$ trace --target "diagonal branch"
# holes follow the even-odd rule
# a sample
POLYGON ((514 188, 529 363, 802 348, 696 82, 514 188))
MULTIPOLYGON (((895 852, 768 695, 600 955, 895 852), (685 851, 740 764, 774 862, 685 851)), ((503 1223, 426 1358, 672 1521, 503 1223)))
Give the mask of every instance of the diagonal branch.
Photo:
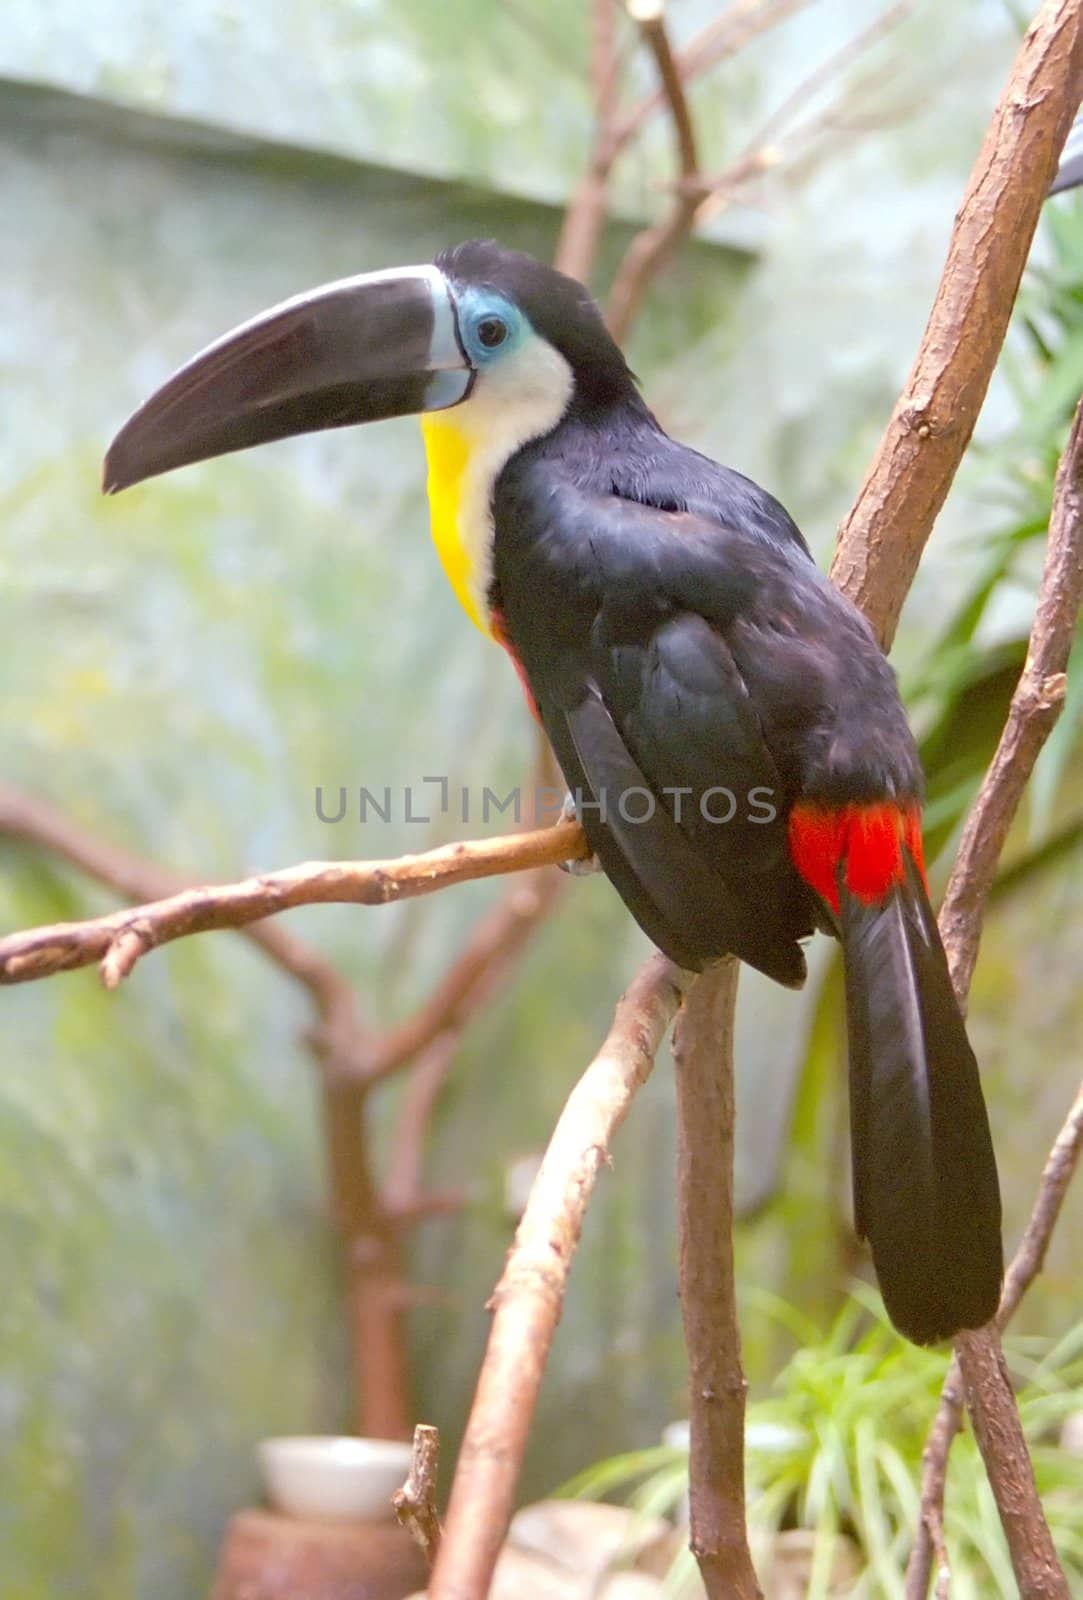
POLYGON ((1081 401, 1058 469, 1045 558, 1027 656, 994 758, 968 817, 939 918, 956 990, 967 993, 977 957, 982 915, 1009 830, 1038 757, 1062 710, 1067 685, 1066 672, 1083 595, 1083 405, 1081 401))
POLYGON ((898 0, 816 67, 777 106, 740 153, 723 171, 698 181, 701 198, 695 221, 703 223, 731 204, 744 186, 785 161, 789 144, 798 143, 806 150, 813 135, 829 125, 838 114, 838 102, 832 102, 823 112, 812 115, 793 128, 794 117, 827 86, 856 61, 863 57, 912 12, 915 0, 898 0), (788 143, 782 137, 789 128, 788 143))
POLYGON ((475 1600, 487 1594, 508 1522, 544 1370, 563 1303, 571 1262, 598 1174, 608 1159, 608 1144, 653 1066, 655 1056, 678 1006, 685 977, 659 954, 648 960, 618 1004, 608 1038, 571 1093, 553 1133, 493 1300, 493 1325, 456 1469, 441 1547, 428 1588, 429 1600, 475 1600))
POLYGON ((854 505, 841 527, 831 577, 865 612, 884 646, 889 644, 926 543, 972 433, 1006 330, 1040 210, 1078 101, 1083 67, 1083 18, 1078 0, 1046 0, 1025 38, 991 122, 954 225, 945 266, 918 354, 854 505))
MULTIPOLYGON (((882 643, 889 643, 924 548, 972 432, 1005 332, 1044 196, 1077 104, 1083 65, 1083 4, 1078 0, 1045 0, 1021 47, 990 125, 954 226, 944 270, 915 363, 850 514, 841 528, 831 576, 867 615, 882 643)), ((1022 1592, 1058 1600, 1068 1595, 1038 1496, 995 1325, 957 1340, 957 1357, 977 1435, 1022 1592)), ((938 1513, 927 1523, 929 1559, 940 1532, 938 1513)), ((969 910, 974 941, 984 905, 983 897, 969 910)))
MULTIPOLYGON (((1054 725, 1064 700, 1065 675, 1083 594, 1083 405, 1081 401, 1058 469, 1044 565, 1026 663, 1011 702, 1003 734, 966 825, 939 920, 956 989, 964 1003, 976 961, 983 914, 1006 837, 1039 754, 1054 725)), ((992 1373, 987 1352, 973 1346, 983 1335, 970 1335, 952 1362, 923 1455, 920 1523, 907 1574, 907 1600, 925 1600, 934 1559, 943 1571, 942 1526, 948 1455, 962 1424, 962 1360, 979 1359, 986 1378, 992 1373)), ((1040 1268, 1083 1142, 1083 1094, 1081 1090, 1046 1163, 1028 1228, 1005 1278, 996 1324, 1002 1331, 1040 1268)))

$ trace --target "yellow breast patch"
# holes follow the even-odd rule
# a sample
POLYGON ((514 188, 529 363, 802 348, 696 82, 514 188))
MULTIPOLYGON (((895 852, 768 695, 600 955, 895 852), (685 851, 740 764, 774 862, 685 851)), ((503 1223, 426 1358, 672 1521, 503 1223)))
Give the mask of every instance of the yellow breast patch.
POLYGON ((480 612, 477 597, 479 581, 475 551, 477 542, 475 530, 463 527, 463 518, 476 509, 469 503, 474 497, 467 491, 472 442, 469 432, 443 413, 420 418, 426 451, 428 468, 428 490, 432 537, 442 564, 457 597, 469 617, 486 635, 490 632, 480 612))

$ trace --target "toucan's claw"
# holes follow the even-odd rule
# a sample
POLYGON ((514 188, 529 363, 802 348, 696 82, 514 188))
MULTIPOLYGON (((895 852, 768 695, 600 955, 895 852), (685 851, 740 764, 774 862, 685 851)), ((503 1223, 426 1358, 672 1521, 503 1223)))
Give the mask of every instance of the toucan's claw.
MULTIPOLYGON (((559 869, 574 877, 589 877, 601 871, 601 863, 597 854, 593 853, 586 857, 576 858, 558 863, 559 869)), ((561 811, 561 821, 580 820, 575 796, 569 792, 565 797, 561 811)))

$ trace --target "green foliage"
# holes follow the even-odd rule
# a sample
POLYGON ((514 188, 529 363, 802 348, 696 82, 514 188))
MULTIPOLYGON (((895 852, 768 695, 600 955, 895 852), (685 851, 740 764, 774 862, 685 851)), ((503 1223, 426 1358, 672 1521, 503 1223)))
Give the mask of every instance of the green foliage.
MULTIPOLYGON (((792 1308, 760 1294, 751 1306, 785 1327, 799 1345, 765 1396, 749 1403, 746 1436, 746 1485, 753 1547, 767 1551, 771 1536, 786 1528, 807 1529, 816 1535, 808 1592, 811 1599, 828 1595, 832 1554, 839 1534, 850 1536, 860 1550, 865 1569, 850 1591, 854 1600, 875 1596, 903 1599, 905 1566, 918 1521, 921 1453, 948 1365, 945 1352, 914 1347, 895 1334, 876 1295, 856 1287, 826 1335, 792 1308)), ((1083 1583, 1083 1497, 1079 1495, 1080 1464, 1056 1445, 1063 1419, 1083 1407, 1083 1327, 1082 1323, 1057 1343, 1035 1338, 1008 1340, 1005 1353, 1018 1387, 1019 1409, 1045 1511, 1070 1584, 1083 1583)), ((1017 1592, 999 1519, 973 1435, 967 1431, 957 1439, 951 1456, 944 1524, 957 1600, 1011 1600, 1017 1592)), ((644 1515, 673 1513, 687 1492, 687 1452, 665 1446, 631 1453, 596 1464, 563 1487, 566 1495, 596 1499, 627 1491, 628 1503, 644 1515)), ((670 1580, 679 1592, 680 1570, 670 1580)))

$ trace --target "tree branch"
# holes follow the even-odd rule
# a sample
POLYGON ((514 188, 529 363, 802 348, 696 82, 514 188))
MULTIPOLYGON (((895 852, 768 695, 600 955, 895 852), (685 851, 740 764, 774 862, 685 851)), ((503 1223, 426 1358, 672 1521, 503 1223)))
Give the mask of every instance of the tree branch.
MULTIPOLYGON (((831 577, 866 614, 884 645, 889 644, 922 552, 972 432, 1005 333, 1043 199, 1078 101, 1083 59, 1083 7, 1078 0, 1046 0, 1021 47, 989 127, 956 221, 938 291, 915 363, 850 514, 840 530, 831 577)), ((996 1327, 992 1326, 957 1340, 957 1357, 1017 1578, 1024 1593, 1057 1598, 1068 1595, 1037 1494, 1013 1395, 1003 1367, 996 1327)), ((940 1533, 940 1516, 933 1516, 925 1546, 930 1553, 940 1533)), ((970 909, 974 925, 980 923, 983 900, 970 909)))
POLYGON ((752 1600, 760 1594, 747 1542, 744 1493, 744 1434, 746 1383, 742 1367, 735 1293, 733 1227, 734 1106, 733 1025, 738 973, 737 961, 729 957, 695 980, 686 997, 675 1035, 678 1130, 678 1194, 681 1301, 689 1363, 691 1548, 699 1564, 708 1600, 752 1600))
MULTIPOLYGON (((1045 558, 1026 663, 1012 698, 1004 731, 967 822, 939 919, 956 990, 964 1006, 977 957, 983 916, 1003 846, 1038 756, 1053 727, 1063 702, 1065 675, 1083 594, 1083 404, 1081 400, 1058 468, 1045 558)), ((950 1368, 923 1455, 921 1519, 907 1574, 907 1600, 925 1600, 934 1560, 943 1571, 942 1529, 948 1455, 962 1424, 963 1376, 978 1428, 984 1383, 1003 1388, 993 1337, 984 1332, 962 1338, 950 1368)), ((1081 1090, 1045 1166, 1028 1228, 1005 1278, 995 1326, 1002 1331, 1040 1268, 1083 1142, 1083 1094, 1081 1090)), ((1067 1592, 1049 1587, 1047 1561, 1042 1557, 1034 1594, 1067 1592)), ((1026 1527, 1017 1532, 1021 1560, 1032 1547, 1026 1527)), ((1017 1442, 1006 1463, 1016 1479, 1021 1468, 1017 1442)), ((1009 1484, 1013 1503, 1018 1497, 1018 1483, 1009 1484)), ((990 1443, 988 1430, 978 1442, 990 1443)))
MULTIPOLYGON (((97 838, 43 800, 0 781, 0 835, 43 849, 132 902, 160 901, 184 890, 186 884, 179 874, 154 865, 97 838)), ((238 930, 309 991, 320 1018, 319 1043, 331 1058, 339 1045, 351 1063, 368 1035, 360 1017, 354 992, 348 981, 320 952, 280 926, 255 924, 238 930)))
POLYGON ((852 510, 841 526, 831 577, 864 610, 885 648, 890 642, 925 545, 970 438, 1003 340, 1041 207, 1077 104, 1083 64, 1083 16, 1078 0, 1046 0, 1024 40, 988 130, 954 226, 944 270, 918 355, 852 510))
POLYGON ((648 960, 619 1003, 606 1042, 572 1092, 554 1130, 492 1303, 495 1315, 455 1475, 440 1553, 430 1581, 429 1600, 476 1600, 487 1593, 513 1505, 514 1494, 546 1362, 563 1303, 571 1262, 598 1173, 607 1160, 608 1144, 654 1064, 655 1055, 676 1010, 685 978, 659 954, 648 960))
POLYGON ((454 884, 582 857, 588 851, 578 823, 564 820, 551 827, 526 834, 451 844, 422 854, 380 862, 310 862, 229 884, 184 890, 152 903, 131 907, 89 921, 58 924, 0 938, 0 985, 24 982, 100 962, 105 986, 114 988, 149 950, 182 937, 223 928, 236 929, 302 905, 337 903, 380 905, 433 892, 454 884))
MULTIPOLYGON (((704 222, 732 203, 743 188, 753 179, 782 164, 787 153, 779 137, 795 114, 848 67, 865 55, 887 34, 897 27, 913 9, 914 0, 897 1, 820 64, 792 90, 774 110, 737 158, 721 172, 698 181, 700 197, 696 222, 704 222)), ((832 103, 825 111, 805 120, 795 131, 806 149, 813 134, 829 124, 837 114, 837 103, 832 103)))
POLYGON ((674 55, 665 24, 663 0, 629 0, 629 11, 653 57, 674 130, 680 183, 669 213, 658 223, 637 233, 618 268, 610 291, 607 320, 612 335, 619 341, 625 337, 648 286, 692 228, 703 192, 699 185, 699 169, 696 141, 680 68, 674 55))
MULTIPOLYGON (((734 0, 724 11, 701 29, 676 56, 676 65, 682 82, 686 85, 729 57, 735 55, 754 39, 810 4, 812 0, 734 0)), ((614 155, 619 154, 640 132, 653 115, 667 105, 666 89, 662 86, 649 93, 633 105, 617 124, 613 132, 614 155)))
POLYGON ((957 993, 967 994, 977 957, 983 914, 1007 835, 1038 757, 1062 710, 1067 685, 1066 672, 1083 596, 1083 404, 1081 400, 1058 468, 1041 582, 1025 665, 1011 700, 1006 723, 995 754, 967 820, 939 919, 957 993))
POLYGON ((619 57, 617 46, 617 0, 591 0, 591 81, 595 112, 595 133, 588 163, 565 214, 554 262, 557 269, 585 283, 590 283, 606 218, 609 180, 619 149, 613 135, 618 109, 619 57))
MULTIPOLYGON (((401 1335, 401 1220, 388 1214, 372 1175, 366 1136, 366 1083, 361 1075, 370 1054, 370 1037, 362 1022, 352 986, 330 961, 282 927, 254 923, 240 931, 309 992, 318 1020, 306 1033, 306 1042, 321 1070, 322 1129, 331 1205, 342 1246, 345 1292, 355 1383, 357 1431, 390 1438, 405 1435, 409 1417, 405 1361, 401 1335)), ((0 834, 47 851, 126 898, 138 901, 163 899, 182 890, 181 877, 102 842, 43 801, 0 784, 0 834)))
POLYGON ((409 1472, 404 1484, 392 1497, 392 1505, 397 1519, 423 1551, 431 1569, 440 1548, 442 1530, 436 1504, 436 1495, 440 1448, 439 1431, 434 1425, 418 1424, 414 1430, 413 1451, 409 1472))

